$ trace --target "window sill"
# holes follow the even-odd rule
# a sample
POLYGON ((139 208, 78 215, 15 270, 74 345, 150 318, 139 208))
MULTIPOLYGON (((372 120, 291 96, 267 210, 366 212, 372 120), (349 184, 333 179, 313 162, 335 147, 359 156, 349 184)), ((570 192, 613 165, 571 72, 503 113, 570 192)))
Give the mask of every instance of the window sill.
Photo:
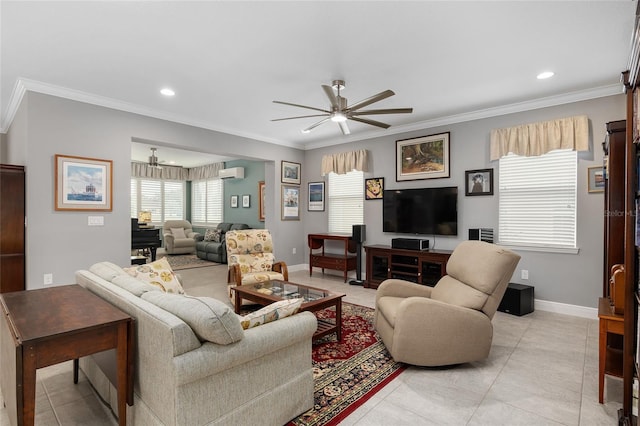
POLYGON ((580 248, 570 248, 550 247, 528 246, 516 245, 512 245, 500 243, 496 244, 512 250, 517 251, 524 251, 541 252, 552 253, 573 254, 575 255, 579 253, 580 248))

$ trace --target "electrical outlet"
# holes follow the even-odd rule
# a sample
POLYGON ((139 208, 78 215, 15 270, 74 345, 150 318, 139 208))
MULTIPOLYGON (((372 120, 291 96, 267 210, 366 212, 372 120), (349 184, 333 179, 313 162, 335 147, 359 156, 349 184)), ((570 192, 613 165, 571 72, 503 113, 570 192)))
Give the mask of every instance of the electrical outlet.
POLYGON ((292 250, 292 254, 296 254, 297 253, 297 249, 294 247, 292 250))
POLYGON ((53 282, 53 277, 52 273, 48 273, 43 275, 43 281, 44 285, 51 285, 53 282))
POLYGON ((529 278, 529 271, 523 269, 521 272, 521 278, 524 280, 528 280, 529 278))

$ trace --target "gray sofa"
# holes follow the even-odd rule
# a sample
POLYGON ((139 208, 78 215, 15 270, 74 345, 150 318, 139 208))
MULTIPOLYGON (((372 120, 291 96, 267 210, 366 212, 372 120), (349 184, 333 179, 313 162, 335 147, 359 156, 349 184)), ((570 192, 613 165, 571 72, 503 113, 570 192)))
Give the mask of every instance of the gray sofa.
MULTIPOLYGON (((193 299, 202 304, 202 298, 163 293, 128 275, 119 267, 109 262, 101 262, 86 270, 76 271, 76 282, 135 318, 135 328, 134 406, 127 407, 127 423, 134 425, 236 425, 244 424, 282 425, 313 407, 313 380, 311 356, 311 340, 317 325, 316 317, 307 311, 247 330, 236 330, 236 341, 226 344, 204 341, 192 319, 182 319, 159 306, 154 297, 193 299)), ((101 353, 80 359, 80 367, 99 394, 117 412, 116 391, 109 379, 115 361, 110 353, 101 353)), ((225 325, 217 327, 227 332, 229 321, 238 320, 232 310, 227 310, 224 315, 211 316, 225 325)), ((215 304, 226 309, 229 300, 223 287, 215 304)))
POLYGON ((204 236, 200 235, 197 239, 196 244, 196 251, 197 257, 201 259, 219 263, 227 263, 227 257, 225 237, 226 232, 230 230, 234 230, 249 229, 250 227, 246 224, 222 222, 215 228, 221 230, 221 242, 208 241, 204 241, 204 236))

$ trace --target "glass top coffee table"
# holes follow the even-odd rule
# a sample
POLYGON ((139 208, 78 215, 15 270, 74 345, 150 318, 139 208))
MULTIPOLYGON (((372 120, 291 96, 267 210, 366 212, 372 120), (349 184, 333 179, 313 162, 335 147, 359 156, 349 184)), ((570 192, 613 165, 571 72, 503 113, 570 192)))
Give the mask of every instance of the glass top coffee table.
POLYGON ((304 300, 300 310, 314 312, 329 308, 334 307, 336 316, 335 321, 318 318, 318 326, 313 338, 318 338, 335 332, 339 342, 341 338, 341 307, 342 299, 346 294, 333 293, 326 290, 286 281, 273 280, 267 282, 231 287, 234 292, 235 311, 239 314, 243 298, 263 306, 286 299, 303 298, 304 300))

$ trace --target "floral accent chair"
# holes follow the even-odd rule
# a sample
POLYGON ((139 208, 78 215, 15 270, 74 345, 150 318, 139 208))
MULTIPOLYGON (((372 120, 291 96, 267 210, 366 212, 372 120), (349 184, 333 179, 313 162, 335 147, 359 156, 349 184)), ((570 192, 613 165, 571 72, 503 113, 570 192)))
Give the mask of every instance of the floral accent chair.
POLYGON ((288 270, 285 262, 276 262, 273 252, 272 238, 268 229, 247 229, 245 230, 231 230, 226 233, 226 243, 229 274, 228 282, 237 286, 273 280, 281 280, 288 281, 288 270))

